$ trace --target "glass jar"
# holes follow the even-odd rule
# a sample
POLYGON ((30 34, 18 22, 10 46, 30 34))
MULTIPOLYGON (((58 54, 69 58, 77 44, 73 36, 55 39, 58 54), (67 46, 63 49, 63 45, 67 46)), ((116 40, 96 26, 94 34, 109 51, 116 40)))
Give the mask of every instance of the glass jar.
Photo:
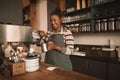
POLYGON ((95 27, 96 32, 97 31, 101 31, 101 26, 100 22, 102 22, 100 20, 96 20, 95 27))
POLYGON ((86 32, 86 24, 82 24, 82 32, 86 32))
POLYGON ((108 21, 108 30, 110 31, 114 31, 115 29, 115 19, 114 18, 110 18, 108 21))
POLYGON ((82 32, 82 24, 80 24, 79 27, 79 32, 82 32))
POLYGON ((107 31, 107 19, 103 19, 101 22, 101 30, 103 31, 107 31))
POLYGON ((116 29, 116 30, 120 30, 120 17, 119 17, 117 18, 116 19, 116 23, 115 21, 116 29))
POLYGON ((87 31, 90 32, 91 31, 91 27, 90 23, 87 23, 87 31))
POLYGON ((74 32, 78 32, 78 30, 79 24, 75 24, 75 27, 74 32))

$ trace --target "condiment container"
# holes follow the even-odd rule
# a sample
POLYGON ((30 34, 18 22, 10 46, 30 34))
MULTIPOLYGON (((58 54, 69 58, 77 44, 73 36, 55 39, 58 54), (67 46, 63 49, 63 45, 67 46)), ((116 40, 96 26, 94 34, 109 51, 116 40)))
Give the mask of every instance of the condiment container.
POLYGON ((116 27, 116 30, 120 30, 120 17, 119 17, 117 18, 116 19, 115 23, 116 27))
POLYGON ((97 31, 101 31, 101 26, 100 22, 102 22, 100 20, 96 20, 95 26, 96 30, 97 31))
POLYGON ((114 18, 110 18, 108 21, 108 30, 113 31, 115 30, 115 19, 114 18))
POLYGON ((103 31, 107 31, 107 19, 103 19, 101 22, 101 30, 103 31))
POLYGON ((38 70, 39 68, 39 58, 37 57, 27 57, 29 58, 25 58, 24 62, 25 60, 25 68, 26 72, 33 72, 38 70))

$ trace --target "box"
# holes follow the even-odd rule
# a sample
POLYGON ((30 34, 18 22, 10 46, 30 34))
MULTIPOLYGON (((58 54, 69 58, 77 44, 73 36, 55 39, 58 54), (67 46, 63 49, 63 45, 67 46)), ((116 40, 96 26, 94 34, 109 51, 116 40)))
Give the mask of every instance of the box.
POLYGON ((12 68, 12 74, 13 76, 23 74, 26 72, 25 69, 25 62, 20 62, 18 63, 13 63, 12 68))

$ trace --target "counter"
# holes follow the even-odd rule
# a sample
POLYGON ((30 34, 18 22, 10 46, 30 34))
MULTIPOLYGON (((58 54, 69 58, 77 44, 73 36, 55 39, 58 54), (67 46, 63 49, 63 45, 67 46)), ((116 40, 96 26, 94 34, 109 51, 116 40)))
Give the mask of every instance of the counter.
POLYGON ((10 77, 5 77, 0 75, 0 80, 100 80, 100 79, 90 76, 80 73, 79 73, 65 69, 61 68, 58 67, 58 68, 52 71, 47 70, 46 68, 52 66, 52 65, 44 63, 40 63, 40 69, 38 71, 34 72, 28 72, 24 74, 16 76, 10 77))
POLYGON ((111 58, 101 57, 97 56, 99 57, 93 56, 82 56, 76 55, 72 55, 70 56, 74 56, 86 59, 99 61, 109 63, 120 64, 120 58, 111 58))
POLYGON ((120 63, 119 59, 115 58, 108 58, 93 56, 83 56, 71 55, 70 58, 73 66, 73 70, 77 72, 86 74, 92 76, 96 77, 101 78, 104 80, 120 80, 120 74, 119 76, 120 72, 120 63))

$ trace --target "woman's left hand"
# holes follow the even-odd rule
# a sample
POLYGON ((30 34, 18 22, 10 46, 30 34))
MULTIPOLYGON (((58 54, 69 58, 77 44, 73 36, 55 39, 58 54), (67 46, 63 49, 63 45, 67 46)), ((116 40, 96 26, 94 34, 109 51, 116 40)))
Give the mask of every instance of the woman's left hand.
POLYGON ((56 45, 54 42, 50 41, 48 43, 48 50, 53 50, 54 49, 61 52, 62 51, 62 47, 56 45))
POLYGON ((55 48, 56 44, 55 46, 54 42, 50 41, 49 43, 48 41, 48 50, 56 49, 55 48))

